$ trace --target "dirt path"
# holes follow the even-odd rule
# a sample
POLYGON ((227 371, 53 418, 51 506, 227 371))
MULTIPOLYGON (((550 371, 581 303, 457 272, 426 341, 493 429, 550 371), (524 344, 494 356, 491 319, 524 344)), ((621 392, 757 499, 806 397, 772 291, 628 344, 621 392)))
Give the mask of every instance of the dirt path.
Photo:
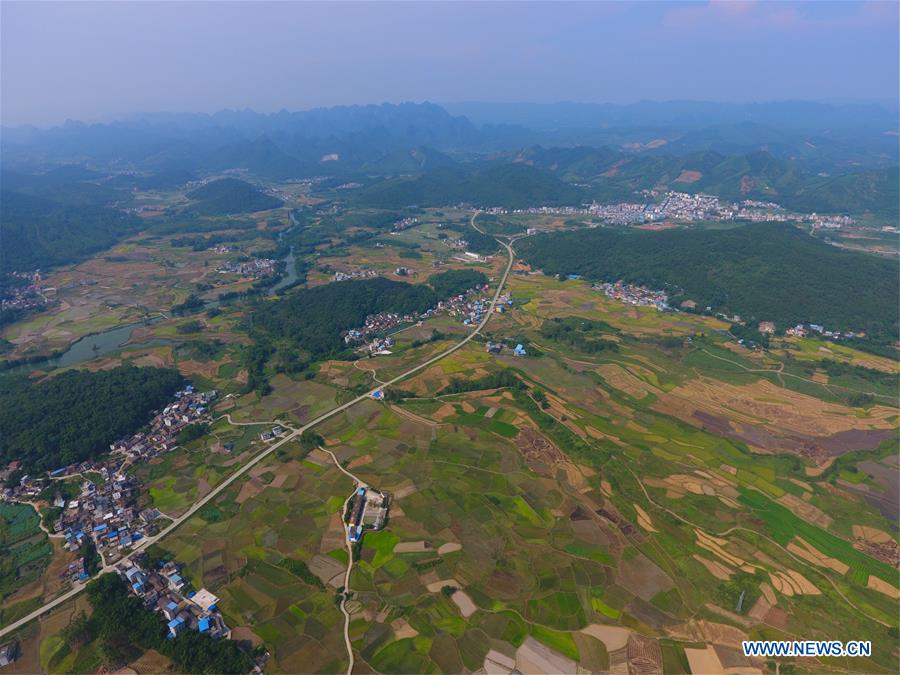
POLYGON ((410 420, 419 423, 432 427, 446 426, 446 423, 440 423, 430 419, 420 416, 397 405, 389 405, 390 409, 400 415, 405 417, 410 420))
POLYGON ((838 396, 830 387, 833 387, 856 393, 861 393, 875 397, 889 400, 893 403, 896 403, 896 399, 888 395, 881 394, 874 392, 859 392, 859 390, 831 383, 827 384, 789 373, 783 372, 785 363, 781 362, 779 369, 754 369, 748 368, 742 364, 712 353, 704 348, 700 350, 712 357, 742 368, 745 372, 763 373, 776 374, 784 387, 783 377, 791 377, 806 382, 820 386, 833 395, 838 396))
POLYGON ((381 380, 377 377, 377 370, 373 368, 371 370, 359 367, 359 359, 353 362, 355 368, 360 371, 371 375, 372 379, 378 384, 385 384, 385 382, 381 380))
MULTIPOLYGON (((344 539, 348 554, 348 560, 340 608, 344 616, 344 639, 349 662, 347 671, 347 675, 351 675, 355 661, 349 633, 349 629, 351 618, 350 614, 346 607, 347 600, 351 592, 350 579, 353 563, 353 552, 349 536, 349 524, 345 523, 342 517, 345 533, 344 539)), ((319 446, 319 449, 328 454, 332 459, 336 467, 354 481, 354 489, 343 502, 341 514, 345 513, 350 501, 360 487, 368 487, 360 479, 341 465, 332 451, 319 446)))

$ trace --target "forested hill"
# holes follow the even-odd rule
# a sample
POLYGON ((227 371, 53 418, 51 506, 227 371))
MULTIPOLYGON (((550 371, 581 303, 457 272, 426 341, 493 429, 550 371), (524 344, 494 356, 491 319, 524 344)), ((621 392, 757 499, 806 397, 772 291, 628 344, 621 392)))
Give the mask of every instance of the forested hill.
POLYGON ((122 366, 106 371, 70 371, 37 384, 24 378, 0 377, 0 465, 16 459, 21 461, 26 472, 46 471, 101 455, 109 450, 109 444, 121 437, 134 432, 149 421, 151 411, 164 406, 185 381, 177 370, 166 368, 139 368, 132 366, 122 366))
POLYGON ((398 178, 377 182, 359 191, 354 198, 359 205, 380 208, 400 208, 411 205, 424 206, 442 206, 464 202, 480 206, 501 206, 511 208, 520 208, 537 205, 577 205, 591 198, 580 188, 565 182, 546 171, 523 164, 503 164, 487 168, 474 169, 470 167, 448 168, 442 167, 413 178, 398 178))
POLYGON ((253 327, 264 336, 289 342, 291 347, 302 350, 311 360, 338 352, 342 347, 341 333, 349 329, 360 327, 368 315, 389 311, 400 315, 420 313, 436 305, 439 300, 487 282, 486 277, 481 272, 449 270, 429 277, 429 285, 398 282, 381 277, 372 279, 344 281, 296 291, 279 300, 262 303, 253 314, 253 327))
POLYGON ((122 237, 139 230, 142 224, 139 218, 114 208, 90 204, 65 204, 40 196, 4 190, 0 200, 0 274, 12 270, 31 270, 79 261, 111 246, 122 237))
POLYGON ((265 193, 253 185, 241 180, 230 178, 226 178, 211 182, 187 194, 187 197, 196 201, 187 208, 192 213, 209 216, 243 213, 249 213, 277 208, 284 204, 281 200, 265 193))
POLYGON ((579 274, 591 279, 611 281, 619 280, 675 290, 675 303, 690 297, 699 305, 757 320, 773 320, 781 329, 799 322, 814 322, 832 329, 866 330, 871 336, 897 336, 899 298, 897 261, 841 250, 812 237, 789 224, 754 224, 727 230, 670 230, 658 232, 627 232, 605 229, 593 229, 541 235, 520 241, 516 249, 527 262, 549 274, 579 274))

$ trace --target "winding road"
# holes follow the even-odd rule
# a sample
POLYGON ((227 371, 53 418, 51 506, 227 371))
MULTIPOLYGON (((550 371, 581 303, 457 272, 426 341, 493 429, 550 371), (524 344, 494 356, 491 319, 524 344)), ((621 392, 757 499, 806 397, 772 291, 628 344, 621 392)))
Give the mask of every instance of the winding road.
MULTIPOLYGON (((384 388, 398 383, 451 355, 466 345, 484 329, 494 311, 512 268, 515 258, 513 243, 526 235, 510 238, 509 244, 497 239, 507 252, 508 262, 498 283, 488 311, 474 330, 452 346, 424 362, 385 382, 381 385, 357 397, 322 414, 295 430, 252 458, 239 469, 224 480, 156 535, 143 539, 135 549, 117 562, 129 559, 145 548, 161 540, 173 532, 211 501, 242 477, 255 466, 270 456, 281 446, 300 437, 304 432, 363 401, 372 399, 374 394, 384 388)), ((1 638, 75 597, 84 590, 86 584, 76 584, 73 588, 16 621, 0 629, 1 638)), ((107 564, 101 569, 100 574, 113 571, 116 565, 107 564)), ((475 211, 471 217, 470 223, 475 229, 482 231, 474 223, 480 211, 475 211)), ((350 642, 345 625, 345 641, 350 642)))

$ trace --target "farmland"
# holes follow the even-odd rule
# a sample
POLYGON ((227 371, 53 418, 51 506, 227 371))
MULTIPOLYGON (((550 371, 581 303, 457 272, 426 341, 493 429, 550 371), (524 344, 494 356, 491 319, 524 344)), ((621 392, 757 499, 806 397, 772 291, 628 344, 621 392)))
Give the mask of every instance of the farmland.
MULTIPOLYGON (((873 641, 873 657, 851 665, 871 673, 895 671, 897 516, 872 504, 887 491, 897 437, 896 365, 891 359, 811 338, 774 340, 768 352, 739 348, 720 318, 621 304, 577 278, 564 281, 519 267, 507 281, 512 303, 491 318, 482 336, 387 391, 387 401, 366 400, 314 427, 338 465, 392 498, 385 529, 366 532, 344 589, 348 556, 341 513, 354 484, 325 451, 291 440, 226 488, 151 551, 183 563, 185 579, 220 596, 219 608, 237 636, 269 651, 268 672, 345 671, 343 596, 356 669, 383 672, 468 672, 499 667, 606 670, 634 666, 634 653, 650 653, 667 672, 687 672, 706 647, 733 667, 766 668, 738 654, 741 639, 862 636, 873 641)), ((265 392, 247 387, 254 338, 246 324, 248 303, 237 302, 212 315, 198 314, 202 334, 189 339, 176 328, 187 319, 168 318, 140 329, 139 343, 89 362, 97 369, 126 362, 174 366, 201 386, 221 389, 209 434, 131 470, 147 488, 142 502, 175 519, 267 446, 258 435, 276 421, 293 429, 445 350, 467 332, 460 322, 441 315, 401 329, 390 354, 353 360, 335 352, 295 373, 276 358, 260 366, 269 386, 265 392)), ((416 227, 348 245, 344 253, 324 246, 308 276, 309 287, 330 282, 330 274, 372 269, 394 280, 422 284, 435 268, 479 269, 496 283, 502 259, 471 266, 449 258, 437 224, 464 217, 428 211, 416 227)), ((58 634, 32 629, 22 637, 26 652, 46 668, 98 667, 100 656, 60 642, 58 634)), ((49 621, 66 624, 73 608, 52 612, 49 621)), ((516 216, 516 220, 562 226, 557 220, 516 216)))

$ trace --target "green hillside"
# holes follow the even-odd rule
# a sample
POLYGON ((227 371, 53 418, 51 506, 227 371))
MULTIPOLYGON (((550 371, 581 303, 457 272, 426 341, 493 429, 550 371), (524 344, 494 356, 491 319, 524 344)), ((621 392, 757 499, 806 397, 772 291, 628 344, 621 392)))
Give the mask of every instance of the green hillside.
POLYGON ((284 203, 279 199, 269 195, 247 182, 231 178, 227 178, 211 182, 187 194, 188 198, 196 202, 187 208, 192 213, 209 216, 256 212, 281 207, 284 203))
POLYGON ((898 262, 838 249, 785 224, 758 224, 727 230, 673 230, 657 232, 624 232, 605 228, 541 235, 521 241, 516 248, 526 261, 550 274, 580 274, 592 279, 613 281, 618 280, 673 289, 676 302, 689 297, 700 305, 758 320, 771 320, 783 328, 798 322, 815 322, 834 329, 866 330, 871 336, 896 335, 898 323, 898 262))
POLYGON ((536 205, 576 205, 588 198, 583 190, 564 181, 544 170, 521 164, 505 164, 479 169, 459 169, 442 167, 417 177, 391 179, 375 183, 359 191, 355 198, 360 205, 382 208, 400 208, 412 205, 423 206, 440 206, 465 202, 480 206, 501 206, 511 208, 519 208, 536 205))
POLYGON ((109 370, 95 372, 72 370, 38 384, 25 378, 11 377, 0 378, 0 460, 4 465, 14 459, 21 460, 26 472, 52 470, 70 463, 96 457, 108 451, 110 443, 125 435, 136 431, 147 422, 151 412, 165 404, 184 381, 178 371, 170 368, 139 368, 132 366, 120 366, 109 370))
POLYGON ((111 246, 124 236, 137 231, 143 225, 138 218, 117 209, 94 205, 67 205, 47 198, 16 192, 4 191, 1 198, 0 222, 0 272, 46 268, 79 261, 111 246))

